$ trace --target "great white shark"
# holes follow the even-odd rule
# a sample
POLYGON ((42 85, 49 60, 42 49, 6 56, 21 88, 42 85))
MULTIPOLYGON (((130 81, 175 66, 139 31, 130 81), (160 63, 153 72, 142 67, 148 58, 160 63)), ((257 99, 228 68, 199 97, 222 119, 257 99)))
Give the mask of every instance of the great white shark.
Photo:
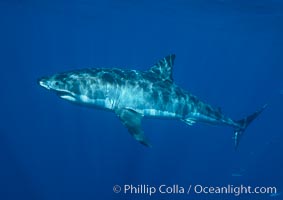
POLYGON ((146 71, 131 70, 114 68, 94 68, 84 69, 60 73, 47 77, 43 77, 38 80, 39 85, 47 89, 56 93, 61 98, 79 104, 112 111, 116 114, 132 136, 139 142, 146 146, 151 146, 141 127, 141 122, 143 117, 149 117, 178 119, 192 126, 195 122, 203 122, 211 124, 220 124, 230 126, 234 128, 234 144, 236 149, 239 144, 239 142, 244 132, 248 126, 266 107, 265 105, 257 111, 243 119, 237 121, 233 120, 222 113, 220 109, 212 106, 200 100, 195 96, 176 85, 173 80, 172 75, 172 69, 176 55, 172 54, 160 60, 154 65, 146 71))

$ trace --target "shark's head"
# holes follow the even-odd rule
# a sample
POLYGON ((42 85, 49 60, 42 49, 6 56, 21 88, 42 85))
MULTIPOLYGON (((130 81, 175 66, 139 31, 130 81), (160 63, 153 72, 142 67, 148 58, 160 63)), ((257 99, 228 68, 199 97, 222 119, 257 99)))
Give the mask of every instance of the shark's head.
POLYGON ((55 74, 55 75, 47 77, 43 77, 39 79, 38 80, 38 84, 43 87, 54 92, 60 97, 67 100, 72 101, 76 101, 78 94, 75 89, 76 81, 76 79, 71 76, 70 76, 67 74, 55 74))

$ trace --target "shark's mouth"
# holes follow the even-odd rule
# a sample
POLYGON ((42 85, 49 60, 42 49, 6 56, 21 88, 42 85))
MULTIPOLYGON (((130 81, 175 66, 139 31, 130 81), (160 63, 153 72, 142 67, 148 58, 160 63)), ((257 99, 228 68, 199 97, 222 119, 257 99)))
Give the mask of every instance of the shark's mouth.
POLYGON ((50 89, 52 90, 59 96, 64 96, 67 95, 72 96, 74 95, 70 92, 65 90, 58 90, 50 89))
POLYGON ((74 94, 71 92, 64 90, 54 90, 54 91, 60 98, 71 101, 76 101, 75 94, 74 94))

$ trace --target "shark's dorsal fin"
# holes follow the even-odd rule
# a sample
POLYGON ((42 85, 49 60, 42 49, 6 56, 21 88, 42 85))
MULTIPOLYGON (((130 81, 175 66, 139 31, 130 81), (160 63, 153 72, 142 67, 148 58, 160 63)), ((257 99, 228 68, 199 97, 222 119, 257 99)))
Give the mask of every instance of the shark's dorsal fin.
POLYGON ((154 73, 161 78, 161 79, 166 80, 173 82, 172 73, 172 68, 174 64, 175 54, 171 54, 158 61, 155 65, 151 67, 149 71, 153 73, 154 73))

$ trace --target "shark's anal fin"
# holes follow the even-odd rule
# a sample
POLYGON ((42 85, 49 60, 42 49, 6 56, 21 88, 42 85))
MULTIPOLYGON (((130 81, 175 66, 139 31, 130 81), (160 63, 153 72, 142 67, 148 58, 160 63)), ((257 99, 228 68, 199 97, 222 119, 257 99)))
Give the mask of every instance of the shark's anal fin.
POLYGON ((144 145, 148 147, 152 147, 151 146, 147 139, 144 135, 142 128, 141 130, 141 125, 142 115, 132 109, 122 108, 123 109, 119 109, 115 110, 115 112, 124 125, 125 126, 126 126, 131 135, 139 142, 144 145))

